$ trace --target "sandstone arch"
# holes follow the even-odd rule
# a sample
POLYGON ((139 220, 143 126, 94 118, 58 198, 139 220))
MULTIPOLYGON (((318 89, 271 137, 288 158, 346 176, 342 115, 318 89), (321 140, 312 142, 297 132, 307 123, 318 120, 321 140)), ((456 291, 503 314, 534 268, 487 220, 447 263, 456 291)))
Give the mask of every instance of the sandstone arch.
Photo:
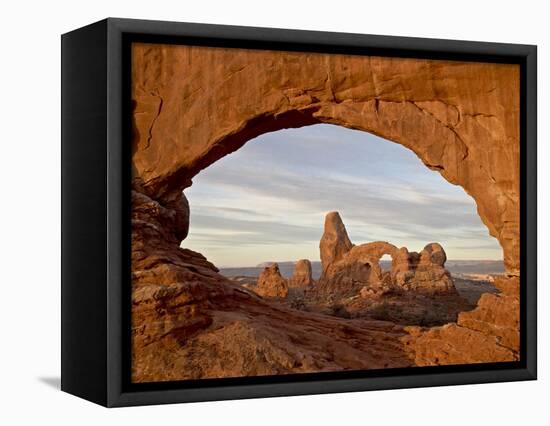
POLYGON ((323 122, 368 131, 412 149, 428 167, 439 172, 449 182, 460 185, 475 199, 480 217, 502 246, 508 275, 519 275, 519 67, 514 65, 442 61, 265 51, 259 51, 145 44, 133 46, 133 89, 135 128, 133 146, 134 186, 156 199, 174 198, 173 194, 190 185, 193 176, 218 159, 237 149, 253 137, 269 131, 323 122))
POLYGON ((133 139, 132 144, 133 192, 132 196, 133 344, 133 378, 137 381, 148 381, 346 369, 384 368, 386 358, 392 366, 502 361, 519 358, 519 67, 514 65, 227 49, 147 44, 134 44, 132 50, 133 139), (263 133, 289 127, 299 127, 317 123, 329 123, 370 132, 412 149, 427 167, 440 173, 448 182, 462 186, 475 200, 480 217, 502 246, 508 279, 496 281, 503 295, 483 295, 476 310, 460 314, 457 324, 427 330, 386 328, 381 325, 361 325, 339 329, 333 321, 311 320, 304 314, 273 308, 250 293, 232 287, 202 255, 178 247, 180 241, 186 237, 189 224, 189 207, 182 193, 199 171, 263 133), (226 348, 231 362, 222 367, 214 362, 207 363, 185 344, 188 339, 195 339, 199 351, 227 341, 224 331, 236 336, 234 345, 226 348), (272 345, 261 349, 273 353, 272 362, 255 360, 257 331, 259 327, 272 338, 272 345), (354 335, 361 347, 350 347, 349 332, 354 335), (370 347, 373 341, 386 341, 382 348, 370 347), (280 331, 292 323, 292 336, 280 331), (403 356, 403 344, 412 351, 412 356, 403 356), (331 349, 337 341, 338 351, 331 349))
POLYGON ((391 273, 393 277, 400 269, 403 262, 408 266, 408 252, 406 248, 399 249, 395 246, 387 242, 379 241, 359 245, 355 245, 346 252, 344 257, 335 259, 329 265, 323 265, 323 273, 322 280, 328 275, 332 274, 341 269, 345 269, 354 264, 366 264, 370 265, 371 273, 371 280, 380 281, 382 276, 382 270, 379 263, 381 257, 385 254, 389 254, 392 258, 392 268, 391 273))
POLYGON ((453 295, 457 294, 451 275, 444 266, 447 259, 445 251, 439 243, 428 243, 420 253, 410 251, 405 247, 398 248, 393 244, 383 241, 376 241, 354 246, 349 239, 345 226, 338 212, 329 212, 325 218, 324 232, 320 242, 320 252, 322 263, 322 272, 317 290, 323 295, 350 295, 359 291, 366 294, 376 287, 378 295, 382 294, 381 289, 399 291, 410 291, 433 295, 440 294, 453 295), (392 260, 391 270, 387 273, 383 273, 379 260, 386 254, 390 256, 392 260))

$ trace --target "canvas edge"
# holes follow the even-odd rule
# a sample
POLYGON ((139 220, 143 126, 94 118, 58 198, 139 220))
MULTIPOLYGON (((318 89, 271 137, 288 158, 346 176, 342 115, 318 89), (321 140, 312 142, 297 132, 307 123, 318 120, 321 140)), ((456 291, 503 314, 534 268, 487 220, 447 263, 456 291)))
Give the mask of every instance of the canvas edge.
POLYGON ((525 45, 368 35, 199 24, 107 18, 107 25, 107 169, 107 240, 105 261, 107 265, 105 304, 106 308, 106 354, 105 391, 105 399, 93 401, 108 406, 122 406, 282 396, 451 385, 536 379, 536 46, 525 45), (125 227, 123 184, 125 152, 122 142, 124 133, 122 78, 123 58, 123 36, 128 33, 155 34, 173 36, 231 38, 243 40, 324 45, 370 46, 376 49, 411 49, 432 54, 446 50, 454 54, 501 55, 525 59, 527 82, 527 164, 529 172, 526 176, 529 184, 525 199, 528 207, 527 246, 531 259, 527 264, 526 294, 528 307, 526 336, 527 350, 526 368, 505 370, 452 373, 437 373, 364 379, 319 380, 314 382, 284 383, 226 386, 211 388, 161 390, 141 392, 123 390, 123 347, 124 325, 123 294, 120 284, 124 278, 123 234, 125 227))

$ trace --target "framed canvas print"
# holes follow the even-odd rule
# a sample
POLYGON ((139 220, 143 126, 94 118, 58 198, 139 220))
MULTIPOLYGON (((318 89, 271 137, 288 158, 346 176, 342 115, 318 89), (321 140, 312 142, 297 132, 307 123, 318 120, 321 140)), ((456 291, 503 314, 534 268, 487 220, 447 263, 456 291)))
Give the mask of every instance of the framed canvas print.
POLYGON ((107 19, 62 36, 62 390, 107 406, 118 406, 536 379, 536 46, 117 19, 107 19))

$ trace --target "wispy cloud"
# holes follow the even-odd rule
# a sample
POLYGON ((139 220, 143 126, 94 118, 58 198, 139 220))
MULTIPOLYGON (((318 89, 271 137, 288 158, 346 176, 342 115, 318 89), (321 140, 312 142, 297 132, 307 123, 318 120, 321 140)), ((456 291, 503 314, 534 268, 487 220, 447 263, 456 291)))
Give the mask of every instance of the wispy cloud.
POLYGON ((478 218, 474 201, 459 187, 451 185, 436 172, 428 170, 412 152, 398 145, 366 133, 328 125, 318 125, 266 134, 249 142, 246 146, 214 164, 195 177, 193 186, 186 191, 191 207, 191 222, 190 235, 183 245, 199 251, 219 265, 251 265, 267 260, 292 260, 291 255, 318 259, 318 242, 322 233, 324 213, 336 209, 341 213, 353 243, 361 243, 376 240, 387 240, 399 246, 405 245, 412 250, 420 250, 427 242, 438 241, 444 245, 450 258, 501 258, 501 249, 478 218))

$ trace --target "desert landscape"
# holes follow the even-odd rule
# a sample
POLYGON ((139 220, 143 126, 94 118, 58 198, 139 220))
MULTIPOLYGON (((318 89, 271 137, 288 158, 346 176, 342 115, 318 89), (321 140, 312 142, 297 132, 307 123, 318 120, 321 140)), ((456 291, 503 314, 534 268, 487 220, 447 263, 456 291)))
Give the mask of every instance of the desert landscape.
POLYGON ((221 268, 219 272, 237 284, 256 294, 290 308, 348 319, 366 319, 383 320, 402 325, 433 326, 456 322, 459 312, 473 310, 483 293, 498 294, 499 290, 494 285, 495 279, 501 279, 505 270, 501 261, 453 261, 449 269, 445 251, 439 243, 429 243, 420 253, 408 251, 406 247, 398 248, 386 242, 372 242, 356 246, 351 243, 339 214, 335 211, 326 214, 324 232, 320 246, 323 262, 312 262, 306 258, 292 262, 266 262, 255 267, 241 268, 221 268), (392 261, 380 261, 383 254, 392 253, 392 261))
MULTIPOLYGON (((519 69, 514 65, 163 45, 135 44, 132 49, 133 147, 132 166, 132 379, 135 383, 354 370, 502 362, 520 360, 519 299, 519 69), (319 257, 265 257, 261 266, 219 267, 191 244, 190 230, 198 223, 190 194, 202 172, 258 136, 283 129, 313 126, 322 122, 377 135, 412 151, 425 167, 451 184, 462 188, 473 201, 477 218, 499 245, 503 260, 447 260, 447 247, 435 232, 424 239, 421 248, 394 244, 390 238, 351 241, 345 216, 338 205, 313 218, 321 239, 307 244, 319 257)), ((370 189, 351 182, 352 195, 370 189)), ((443 212, 450 208, 443 204, 433 211, 443 212)), ((236 242, 231 250, 237 254, 240 245, 236 242)), ((421 219, 435 222, 436 216, 421 219)), ((377 161, 369 159, 366 169, 377 161)))

